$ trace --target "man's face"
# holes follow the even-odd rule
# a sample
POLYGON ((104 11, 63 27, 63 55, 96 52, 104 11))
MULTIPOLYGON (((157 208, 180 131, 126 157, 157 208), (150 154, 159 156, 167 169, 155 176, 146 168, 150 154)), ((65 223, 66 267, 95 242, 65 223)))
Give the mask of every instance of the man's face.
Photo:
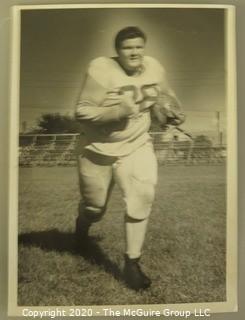
POLYGON ((118 50, 118 55, 119 61, 123 68, 127 71, 132 72, 136 72, 138 71, 142 64, 144 54, 145 42, 143 38, 138 37, 138 38, 127 39, 121 42, 121 46, 118 50))

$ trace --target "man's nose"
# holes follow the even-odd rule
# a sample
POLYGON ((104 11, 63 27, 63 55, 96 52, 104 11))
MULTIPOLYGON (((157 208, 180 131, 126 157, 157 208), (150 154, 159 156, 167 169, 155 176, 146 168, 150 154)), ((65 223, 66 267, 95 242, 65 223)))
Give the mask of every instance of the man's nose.
POLYGON ((132 55, 137 55, 138 53, 138 49, 137 48, 133 48, 132 51, 132 55))

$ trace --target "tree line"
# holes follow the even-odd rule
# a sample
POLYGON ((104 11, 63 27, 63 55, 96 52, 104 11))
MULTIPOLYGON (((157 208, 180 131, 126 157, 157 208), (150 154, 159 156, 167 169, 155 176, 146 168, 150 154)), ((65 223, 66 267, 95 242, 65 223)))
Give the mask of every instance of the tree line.
MULTIPOLYGON (((37 127, 26 132, 26 134, 54 134, 77 133, 83 133, 83 127, 82 123, 78 122, 74 117, 67 115, 62 115, 58 113, 49 113, 41 115, 37 122, 37 127)), ((212 145, 211 139, 205 135, 199 135, 194 138, 194 142, 199 145, 203 145, 207 147, 212 145)), ((162 131, 159 125, 153 118, 151 127, 150 131, 162 131)))

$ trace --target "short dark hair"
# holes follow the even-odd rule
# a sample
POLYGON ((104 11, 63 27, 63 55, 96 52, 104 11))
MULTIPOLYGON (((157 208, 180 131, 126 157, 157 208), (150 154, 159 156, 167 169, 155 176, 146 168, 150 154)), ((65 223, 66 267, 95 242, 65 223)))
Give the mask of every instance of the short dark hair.
POLYGON ((119 49, 122 42, 127 39, 140 38, 142 38, 146 43, 146 36, 144 32, 139 28, 135 26, 130 26, 120 30, 117 34, 115 38, 115 47, 116 51, 119 49))

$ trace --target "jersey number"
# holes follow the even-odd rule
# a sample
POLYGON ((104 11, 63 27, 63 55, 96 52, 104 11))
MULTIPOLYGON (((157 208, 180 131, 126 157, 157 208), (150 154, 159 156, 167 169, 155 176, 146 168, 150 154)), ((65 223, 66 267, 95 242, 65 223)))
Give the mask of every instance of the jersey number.
POLYGON ((120 92, 123 94, 126 93, 130 94, 135 102, 140 104, 141 103, 145 101, 157 102, 156 101, 160 92, 160 90, 157 84, 147 84, 137 88, 138 87, 132 85, 124 86, 120 88, 120 92))

